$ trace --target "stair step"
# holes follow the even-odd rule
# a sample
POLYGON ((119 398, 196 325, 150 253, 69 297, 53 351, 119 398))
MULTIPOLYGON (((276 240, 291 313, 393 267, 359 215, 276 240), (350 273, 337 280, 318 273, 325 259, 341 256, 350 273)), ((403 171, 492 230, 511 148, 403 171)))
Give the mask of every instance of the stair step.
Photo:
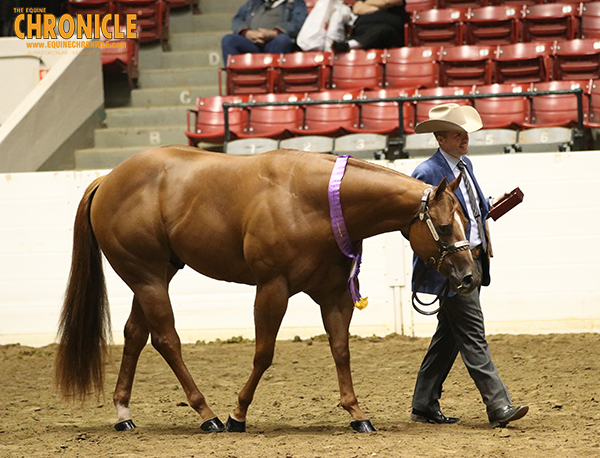
POLYGON ((141 88, 173 87, 184 86, 195 86, 218 85, 218 67, 212 67, 195 67, 162 69, 151 69, 140 71, 139 83, 141 88))
POLYGON ((140 70, 153 69, 177 68, 190 67, 201 67, 206 66, 218 68, 222 66, 222 55, 220 51, 212 50, 194 50, 190 51, 177 51, 167 52, 163 54, 158 58, 146 61, 145 66, 140 70))
POLYGON ((165 87, 142 89, 137 89, 131 92, 131 103, 133 107, 151 107, 184 105, 188 107, 195 106, 197 97, 207 97, 219 95, 219 90, 217 85, 210 85, 208 86, 187 86, 165 87))
POLYGON ((231 18, 233 17, 240 7, 244 2, 244 0, 219 0, 217 1, 202 1, 200 5, 201 10, 203 14, 229 13, 231 18))
POLYGON ((220 31, 216 32, 212 32, 181 33, 173 34, 172 33, 169 41, 173 52, 174 51, 207 50, 220 50, 222 37, 231 32, 229 31, 220 31))
POLYGON ((160 126, 176 126, 187 125, 187 110, 195 105, 182 106, 150 107, 119 108, 107 109, 105 122, 108 128, 113 128, 141 127, 160 126))
POLYGON ((185 15, 171 16, 169 26, 171 34, 177 33, 192 32, 217 31, 230 31, 231 27, 232 19, 237 10, 235 9, 230 12, 213 13, 196 15, 189 14, 185 15))
POLYGON ((94 144, 96 148, 137 147, 141 146, 148 148, 170 144, 187 144, 187 138, 184 133, 187 129, 187 125, 179 125, 177 126, 157 126, 122 128, 113 128, 97 129, 94 133, 94 144))

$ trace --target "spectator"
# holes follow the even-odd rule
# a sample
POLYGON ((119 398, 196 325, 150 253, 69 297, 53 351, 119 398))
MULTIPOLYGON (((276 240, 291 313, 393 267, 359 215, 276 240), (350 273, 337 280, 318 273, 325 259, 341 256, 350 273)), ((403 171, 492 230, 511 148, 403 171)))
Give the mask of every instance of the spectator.
POLYGON ((332 49, 337 52, 345 52, 351 49, 380 49, 400 47, 404 46, 404 26, 406 13, 404 0, 359 0, 352 6, 352 11, 357 16, 349 40, 332 42, 332 49))
POLYGON ((222 49, 224 65, 226 65, 228 56, 246 53, 288 53, 296 50, 295 40, 307 16, 307 8, 304 0, 248 0, 238 11, 232 21, 233 34, 226 35, 222 40, 222 49))

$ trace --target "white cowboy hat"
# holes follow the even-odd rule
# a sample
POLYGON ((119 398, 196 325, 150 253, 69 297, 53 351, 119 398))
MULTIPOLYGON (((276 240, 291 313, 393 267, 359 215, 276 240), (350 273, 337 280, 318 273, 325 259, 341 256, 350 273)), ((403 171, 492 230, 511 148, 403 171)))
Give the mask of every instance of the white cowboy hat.
POLYGON ((454 131, 472 133, 482 128, 483 124, 477 111, 472 106, 461 106, 455 103, 449 103, 432 108, 429 112, 429 119, 418 124, 415 128, 415 133, 431 133, 441 131, 454 131))

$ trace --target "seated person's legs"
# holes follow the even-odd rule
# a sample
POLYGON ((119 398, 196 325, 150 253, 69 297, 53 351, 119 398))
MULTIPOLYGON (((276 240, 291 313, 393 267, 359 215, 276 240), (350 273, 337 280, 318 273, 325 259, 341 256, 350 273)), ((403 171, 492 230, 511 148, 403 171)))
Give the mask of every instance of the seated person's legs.
POLYGON ((226 66, 228 55, 234 55, 248 53, 256 53, 263 52, 259 46, 243 36, 238 34, 230 34, 223 36, 222 42, 223 66, 226 66))
POLYGON ((270 41, 265 44, 262 52, 269 53, 277 53, 275 54, 284 53, 288 53, 296 51, 295 44, 287 34, 281 33, 276 37, 270 41))

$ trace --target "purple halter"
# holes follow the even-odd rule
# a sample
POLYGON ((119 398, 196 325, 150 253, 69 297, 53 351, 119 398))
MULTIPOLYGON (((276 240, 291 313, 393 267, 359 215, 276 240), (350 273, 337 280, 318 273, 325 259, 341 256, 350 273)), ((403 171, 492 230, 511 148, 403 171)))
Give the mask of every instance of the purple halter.
POLYGON ((367 306, 368 302, 368 298, 362 298, 359 291, 358 284, 358 277, 360 269, 362 250, 362 241, 359 245, 357 250, 355 250, 346 228, 343 215, 340 198, 340 188, 342 179, 345 173, 348 160, 350 156, 339 156, 337 159, 329 181, 328 196, 329 200, 331 223, 335 239, 339 248, 345 256, 353 259, 352 268, 347 285, 355 307, 361 310, 367 306))

